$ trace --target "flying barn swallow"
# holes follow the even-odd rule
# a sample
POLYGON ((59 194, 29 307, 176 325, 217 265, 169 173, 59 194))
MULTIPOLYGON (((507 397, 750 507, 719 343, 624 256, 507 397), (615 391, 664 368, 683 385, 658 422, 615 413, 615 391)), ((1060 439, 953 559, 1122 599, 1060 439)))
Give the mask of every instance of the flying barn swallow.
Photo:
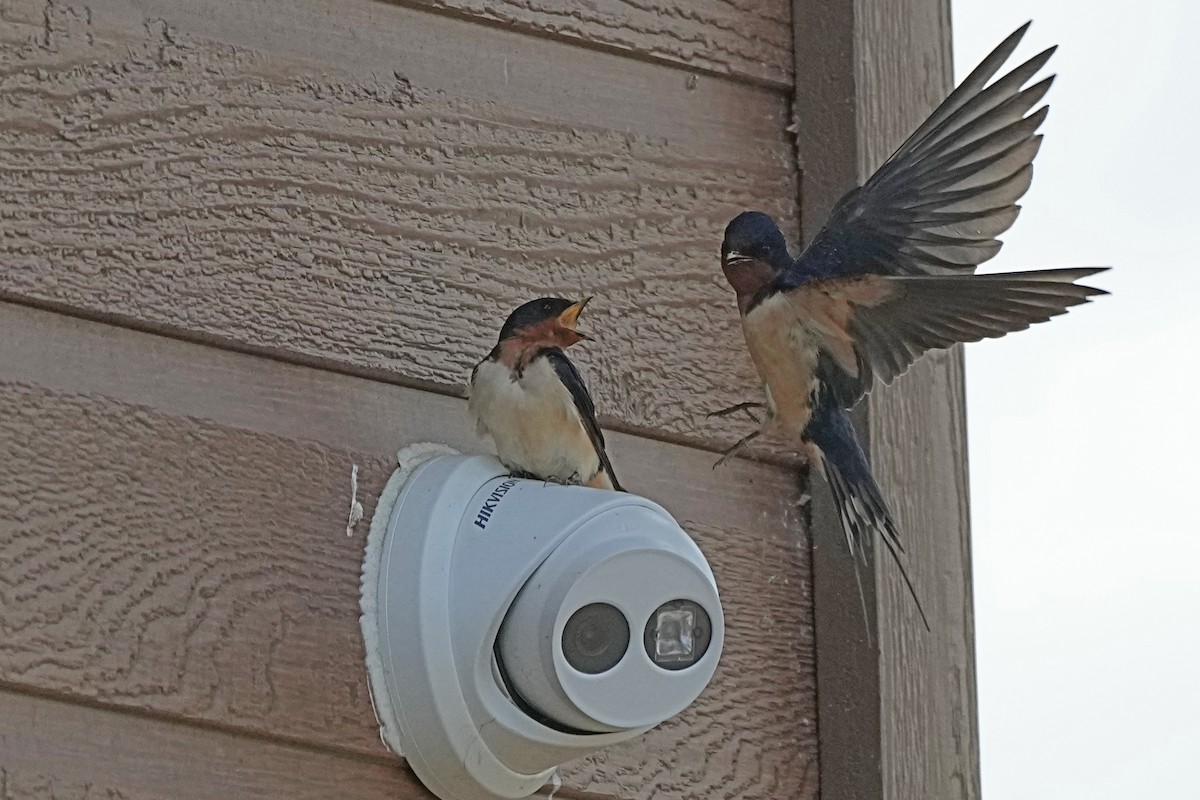
MULTIPOLYGON (((766 415, 758 428, 727 451, 718 465, 767 429, 799 440, 811 463, 820 464, 833 491, 851 555, 863 554, 876 530, 903 572, 897 552, 902 550, 895 522, 871 473, 846 413, 879 381, 889 384, 927 351, 1000 336, 1049 319, 1105 291, 1075 283, 1102 270, 1095 268, 1057 269, 989 275, 973 275, 976 266, 999 252, 998 236, 1013 224, 1019 211, 1018 201, 1029 187, 1047 105, 1029 113, 1045 94, 1054 77, 1023 87, 1048 61, 1055 48, 1044 51, 988 85, 1027 31, 1027 23, 998 46, 864 184, 843 196, 805 250, 793 260, 776 222, 761 212, 744 212, 728 224, 721 250, 722 270, 736 294, 744 336, 766 392, 766 415)), ((743 403, 717 415, 763 404, 743 403)))
POLYGON ((492 436, 500 459, 515 475, 563 483, 622 490, 605 449, 604 437, 595 417, 594 404, 580 375, 563 350, 588 337, 576 330, 578 316, 590 298, 577 302, 559 298, 539 298, 519 306, 502 326, 496 347, 472 370, 468 405, 480 433, 492 436))

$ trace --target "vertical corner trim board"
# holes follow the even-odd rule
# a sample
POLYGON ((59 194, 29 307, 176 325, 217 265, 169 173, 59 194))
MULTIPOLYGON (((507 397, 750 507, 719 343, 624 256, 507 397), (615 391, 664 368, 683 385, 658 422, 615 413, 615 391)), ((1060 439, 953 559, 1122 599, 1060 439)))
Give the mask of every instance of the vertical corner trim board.
MULTIPOLYGON (((868 442, 874 470, 896 514, 908 556, 906 563, 934 629, 926 633, 894 567, 884 559, 875 563, 865 589, 871 614, 868 637, 845 553, 829 544, 839 524, 830 495, 817 478, 811 518, 822 800, 904 800, 929 797, 977 800, 980 794, 962 364, 961 348, 926 356, 892 387, 877 389, 854 416, 868 442)), ((841 193, 870 174, 951 89, 949 0, 838 0, 833 4, 794 0, 797 160, 801 167, 801 215, 805 236, 811 236, 841 193)))

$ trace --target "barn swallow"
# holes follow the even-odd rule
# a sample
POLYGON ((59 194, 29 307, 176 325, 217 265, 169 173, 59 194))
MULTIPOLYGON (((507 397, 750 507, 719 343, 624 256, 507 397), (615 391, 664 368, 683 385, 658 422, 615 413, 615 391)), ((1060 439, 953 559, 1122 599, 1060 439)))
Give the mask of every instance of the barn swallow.
MULTIPOLYGON (((744 336, 766 392, 766 414, 759 427, 726 451, 718 465, 768 429, 799 440, 811 463, 821 465, 833 490, 851 554, 862 554, 877 530, 903 572, 897 552, 902 550, 895 522, 871 474, 846 413, 870 391, 875 378, 888 385, 927 351, 1000 336, 1046 320, 1105 292, 1075 282, 1102 271, 1098 268, 1055 269, 990 275, 973 275, 976 266, 999 252, 999 236, 1015 222, 1041 140, 1037 132, 1049 107, 1029 111, 1042 99, 1053 78, 1022 88, 1047 62, 1055 48, 1045 50, 988 85, 1028 29, 1028 23, 1001 43, 863 185, 843 195, 809 245, 793 260, 781 231, 772 219, 761 212, 743 212, 727 225, 721 251, 722 270, 736 294, 744 336)), ((745 402, 716 414, 765 405, 745 402)))
POLYGON ((577 302, 559 298, 540 298, 519 306, 502 326, 496 346, 472 371, 468 404, 481 434, 490 435, 496 445, 498 457, 515 475, 563 483, 622 490, 605 449, 604 437, 596 420, 594 405, 580 374, 563 350, 588 337, 575 329, 578 317, 590 298, 577 302))

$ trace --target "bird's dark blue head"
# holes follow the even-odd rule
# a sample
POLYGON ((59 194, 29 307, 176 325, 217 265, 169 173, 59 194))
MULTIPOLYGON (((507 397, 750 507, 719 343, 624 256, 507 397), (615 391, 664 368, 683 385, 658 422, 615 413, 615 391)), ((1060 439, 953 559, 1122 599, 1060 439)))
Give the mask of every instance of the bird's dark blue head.
POLYGON ((499 336, 499 342, 520 338, 528 340, 532 343, 541 343, 564 347, 586 338, 583 334, 575 330, 578 316, 591 298, 576 302, 568 299, 548 297, 526 302, 512 312, 502 327, 499 336))
POLYGON ((748 211, 738 215, 726 227, 721 252, 722 267, 727 279, 739 296, 751 296, 759 291, 777 275, 789 269, 792 263, 783 234, 771 217, 762 212, 748 211))

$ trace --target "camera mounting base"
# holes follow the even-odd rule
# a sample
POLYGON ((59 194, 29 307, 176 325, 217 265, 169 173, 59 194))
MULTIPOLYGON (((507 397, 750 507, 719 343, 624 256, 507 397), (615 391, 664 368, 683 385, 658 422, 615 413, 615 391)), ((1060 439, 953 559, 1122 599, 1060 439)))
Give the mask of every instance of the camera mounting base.
MULTIPOLYGON (((421 781, 442 800, 527 797, 548 782, 558 764, 637 736, 683 708, 703 689, 716 666, 722 637, 721 611, 711 573, 698 549, 663 509, 636 495, 508 477, 507 469, 493 457, 439 455, 414 468, 392 505, 375 565, 364 564, 363 627, 369 650, 376 649, 368 674, 386 742, 402 752, 421 781), (553 689, 592 726, 585 731, 566 724, 552 727, 525 713, 502 679, 496 654, 502 625, 521 593, 536 597, 547 566, 582 541, 591 553, 597 542, 607 549, 599 562, 577 554, 556 585, 587 586, 587 576, 636 553, 668 552, 675 553, 689 593, 703 599, 714 619, 714 644, 687 677, 655 669, 650 681, 669 680, 671 689, 657 714, 611 682, 623 678, 619 667, 602 676, 584 676, 582 688, 567 680, 553 689)), ((502 656, 506 667, 536 668, 564 620, 521 618, 520 629, 545 632, 546 640, 502 656)), ((639 645, 622 662, 624 669, 644 652, 639 645)), ((526 601, 524 607, 544 607, 561 616, 563 608, 526 601)), ((664 581, 670 587, 681 588, 679 581, 664 581)), ((562 723, 563 713, 547 716, 562 723)))

